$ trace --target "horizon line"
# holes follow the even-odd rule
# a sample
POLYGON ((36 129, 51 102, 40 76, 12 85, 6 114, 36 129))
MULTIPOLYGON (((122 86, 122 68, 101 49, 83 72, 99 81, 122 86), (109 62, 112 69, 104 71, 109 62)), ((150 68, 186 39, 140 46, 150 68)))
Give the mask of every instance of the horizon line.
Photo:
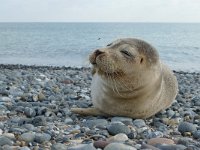
POLYGON ((192 24, 198 23, 196 24, 200 23, 200 22, 168 22, 162 21, 158 22, 160 21, 157 21, 153 22, 155 21, 150 22, 146 21, 135 21, 137 22, 129 21, 131 22, 125 21, 0 21, 0 23, 170 23, 168 24, 173 23, 171 24, 175 23, 179 24, 177 23, 182 23, 186 24, 189 23, 187 24, 194 23, 192 24))

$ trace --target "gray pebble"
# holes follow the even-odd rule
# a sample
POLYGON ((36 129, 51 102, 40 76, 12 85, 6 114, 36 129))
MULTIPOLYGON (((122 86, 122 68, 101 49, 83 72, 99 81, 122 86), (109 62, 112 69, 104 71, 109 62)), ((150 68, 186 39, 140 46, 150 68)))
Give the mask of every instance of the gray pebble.
POLYGON ((19 148, 19 150, 31 150, 26 146, 24 147, 19 148))
POLYGON ((72 124, 73 122, 73 121, 70 117, 66 117, 68 118, 65 118, 64 122, 66 123, 64 124, 72 124))
POLYGON ((31 124, 25 124, 21 127, 23 127, 29 131, 34 131, 35 129, 35 127, 31 124))
POLYGON ((51 150, 67 150, 67 146, 64 144, 58 143, 56 143, 51 146, 51 150))
POLYGON ((169 109, 168 111, 167 109, 167 114, 168 118, 170 118, 174 116, 175 114, 175 112, 173 110, 169 109))
POLYGON ((200 130, 195 131, 193 133, 193 137, 196 139, 200 139, 200 130))
POLYGON ((182 137, 178 139, 177 144, 180 144, 186 146, 190 145, 190 144, 192 140, 191 138, 186 137, 182 137))
POLYGON ((132 132, 131 131, 126 125, 125 125, 118 123, 113 123, 107 127, 108 132, 112 135, 117 135, 115 134, 123 133, 127 135, 132 132))
POLYGON ((197 130, 194 124, 187 122, 181 122, 178 126, 178 131, 182 133, 183 134, 186 132, 191 132, 191 133, 197 130))
POLYGON ((22 127, 11 127, 9 130, 9 132, 12 132, 16 134, 21 134, 27 132, 28 130, 22 127))
POLYGON ((33 142, 35 137, 35 133, 29 132, 25 133, 24 133, 20 136, 21 140, 28 142, 33 142))
POLYGON ((96 149, 93 145, 89 144, 81 144, 76 146, 70 147, 66 150, 96 150, 96 149))
POLYGON ((135 139, 137 136, 137 132, 136 131, 132 131, 128 134, 128 138, 133 139, 135 139))
POLYGON ((13 141, 6 137, 2 136, 0 136, 0 146, 7 145, 13 145, 13 141))
POLYGON ((88 120, 82 124, 85 126, 91 128, 101 126, 107 126, 108 124, 107 120, 105 119, 97 119, 93 120, 88 120))
POLYGON ((38 116, 34 118, 32 122, 34 126, 45 126, 46 124, 46 118, 43 116, 38 116))
POLYGON ((24 110, 25 115, 28 117, 34 117, 36 114, 35 109, 33 108, 26 107, 24 110))
POLYGON ((163 137, 163 132, 159 131, 154 131, 149 134, 149 138, 163 137))
POLYGON ((52 138, 51 137, 49 134, 43 133, 36 133, 35 136, 35 142, 42 143, 46 141, 48 141, 52 138))
POLYGON ((105 150, 137 150, 137 149, 131 146, 120 143, 111 143, 107 145, 104 149, 105 150))
POLYGON ((139 128, 146 126, 146 124, 144 120, 142 119, 136 119, 133 121, 133 125, 134 125, 139 128))
POLYGON ((165 144, 156 146, 158 148, 162 150, 185 150, 187 147, 183 145, 178 144, 176 145, 172 145, 165 144))

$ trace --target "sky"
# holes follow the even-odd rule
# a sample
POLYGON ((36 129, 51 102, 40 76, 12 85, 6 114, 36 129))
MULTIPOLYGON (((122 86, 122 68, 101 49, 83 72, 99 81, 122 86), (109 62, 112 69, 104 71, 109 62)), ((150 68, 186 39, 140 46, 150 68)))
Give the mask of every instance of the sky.
POLYGON ((0 22, 200 22, 200 0, 0 0, 0 22))

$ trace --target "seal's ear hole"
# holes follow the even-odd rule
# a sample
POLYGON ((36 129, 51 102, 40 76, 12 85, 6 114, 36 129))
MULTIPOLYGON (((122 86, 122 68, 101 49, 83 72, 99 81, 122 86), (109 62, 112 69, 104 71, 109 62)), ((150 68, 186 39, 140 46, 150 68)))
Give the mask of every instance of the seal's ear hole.
POLYGON ((141 58, 140 62, 142 65, 143 62, 143 58, 141 58))

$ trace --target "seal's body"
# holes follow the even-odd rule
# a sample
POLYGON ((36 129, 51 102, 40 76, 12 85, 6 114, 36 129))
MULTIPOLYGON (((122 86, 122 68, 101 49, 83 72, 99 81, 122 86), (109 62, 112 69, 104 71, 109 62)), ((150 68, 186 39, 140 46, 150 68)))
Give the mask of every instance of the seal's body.
POLYGON ((127 38, 118 40, 110 44, 105 48, 99 49, 94 52, 90 57, 90 61, 93 66, 93 76, 91 88, 91 94, 94 108, 83 109, 81 108, 73 108, 72 111, 73 112, 85 115, 92 115, 125 116, 133 118, 147 118, 153 115, 159 111, 166 108, 170 106, 176 95, 178 90, 177 80, 170 69, 160 61, 158 53, 155 48, 146 42, 138 39, 127 38))

